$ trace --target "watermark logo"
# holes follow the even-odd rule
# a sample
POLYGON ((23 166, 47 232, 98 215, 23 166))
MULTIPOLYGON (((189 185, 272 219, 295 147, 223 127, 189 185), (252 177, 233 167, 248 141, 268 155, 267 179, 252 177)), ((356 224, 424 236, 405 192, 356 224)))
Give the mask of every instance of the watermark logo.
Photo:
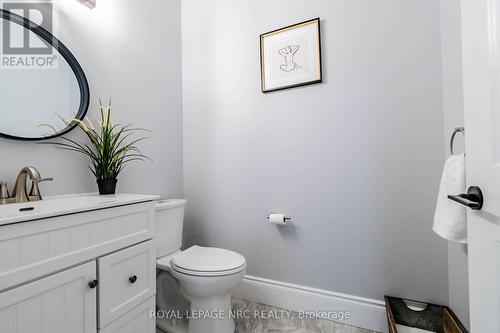
POLYGON ((52 35, 54 26, 53 15, 53 5, 50 1, 5 1, 1 2, 1 8, 13 14, 10 19, 2 19, 1 50, 2 50, 0 68, 5 69, 52 69, 57 68, 57 51, 51 44, 23 25, 22 18, 28 19, 32 28, 40 30, 41 27, 48 32, 48 36, 52 35))
POLYGON ((276 309, 249 311, 251 310, 231 310, 227 311, 221 310, 191 310, 184 312, 173 310, 167 310, 157 309, 150 312, 150 319, 173 319, 177 320, 188 319, 234 319, 232 320, 245 319, 274 320, 313 319, 323 319, 333 321, 342 321, 351 319, 352 317, 350 311, 321 311, 317 310, 313 311, 303 311, 293 312, 288 310, 276 309))

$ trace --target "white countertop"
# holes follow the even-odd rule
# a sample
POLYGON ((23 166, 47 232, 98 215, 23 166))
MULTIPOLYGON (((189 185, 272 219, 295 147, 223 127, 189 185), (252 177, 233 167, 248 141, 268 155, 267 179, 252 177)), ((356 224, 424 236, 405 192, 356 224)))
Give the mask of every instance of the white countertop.
POLYGON ((70 214, 125 205, 158 200, 160 197, 156 195, 131 194, 99 195, 96 193, 77 194, 47 197, 40 201, 0 205, 0 226, 10 224, 45 218, 70 214), (33 208, 32 210, 22 211, 20 209, 33 208))

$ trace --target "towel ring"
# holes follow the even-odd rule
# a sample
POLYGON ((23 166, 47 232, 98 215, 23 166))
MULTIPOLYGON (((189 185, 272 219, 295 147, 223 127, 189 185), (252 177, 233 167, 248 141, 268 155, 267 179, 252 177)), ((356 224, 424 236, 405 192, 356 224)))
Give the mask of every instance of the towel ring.
POLYGON ((456 127, 451 137, 450 146, 450 151, 451 155, 454 155, 454 143, 455 137, 457 133, 462 133, 465 139, 465 131, 464 127, 456 127))

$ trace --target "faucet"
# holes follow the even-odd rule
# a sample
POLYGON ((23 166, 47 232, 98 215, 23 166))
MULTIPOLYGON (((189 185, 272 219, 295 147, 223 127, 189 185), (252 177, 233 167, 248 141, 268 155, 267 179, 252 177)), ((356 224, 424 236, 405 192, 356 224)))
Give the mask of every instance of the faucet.
POLYGON ((7 203, 7 202, 10 197, 7 185, 7 183, 5 182, 0 181, 0 204, 4 204, 7 203))
POLYGON ((19 173, 12 194, 10 198, 16 203, 22 203, 24 202, 41 200, 42 199, 38 185, 41 182, 48 181, 52 181, 54 178, 41 178, 40 174, 36 168, 32 167, 24 167, 19 173), (28 177, 32 182, 31 190, 28 194, 26 189, 28 177))

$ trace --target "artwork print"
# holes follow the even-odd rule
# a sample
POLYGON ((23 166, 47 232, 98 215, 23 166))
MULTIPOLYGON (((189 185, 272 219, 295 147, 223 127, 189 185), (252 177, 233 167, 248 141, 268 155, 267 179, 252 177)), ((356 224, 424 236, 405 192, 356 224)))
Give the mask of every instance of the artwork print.
POLYGON ((262 91, 267 92, 321 82, 322 78, 321 67, 320 24, 320 19, 315 19, 280 29, 261 35, 261 61, 262 91))

